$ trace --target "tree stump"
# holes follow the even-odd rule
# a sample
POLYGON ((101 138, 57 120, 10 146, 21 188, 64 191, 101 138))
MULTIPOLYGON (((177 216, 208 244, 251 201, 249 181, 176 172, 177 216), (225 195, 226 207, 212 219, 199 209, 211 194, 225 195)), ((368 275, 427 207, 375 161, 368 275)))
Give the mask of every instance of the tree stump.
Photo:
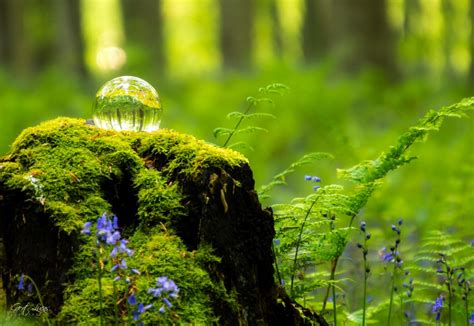
MULTIPOLYGON (((2 277, 8 306, 18 301, 37 300, 17 290, 18 275, 23 273, 34 279, 42 294, 44 303, 60 322, 76 323, 98 321, 97 268, 93 255, 94 241, 80 232, 85 222, 94 220, 105 212, 114 213, 118 218, 121 233, 129 239, 129 246, 136 251, 127 263, 142 272, 136 285, 144 300, 148 300, 146 289, 152 286, 157 277, 165 275, 176 282, 180 290, 171 314, 148 318, 147 322, 169 324, 192 323, 231 325, 286 325, 325 324, 324 320, 294 304, 274 281, 272 242, 274 234, 273 217, 270 209, 262 209, 255 191, 251 170, 245 157, 234 151, 217 147, 183 134, 163 129, 152 133, 116 132, 97 128, 77 119, 59 118, 25 130, 13 144, 9 155, 0 159, 0 226, 4 244, 3 271, 2 277)), ((104 281, 105 310, 109 312, 114 303, 108 296, 109 283, 106 274, 104 281)))

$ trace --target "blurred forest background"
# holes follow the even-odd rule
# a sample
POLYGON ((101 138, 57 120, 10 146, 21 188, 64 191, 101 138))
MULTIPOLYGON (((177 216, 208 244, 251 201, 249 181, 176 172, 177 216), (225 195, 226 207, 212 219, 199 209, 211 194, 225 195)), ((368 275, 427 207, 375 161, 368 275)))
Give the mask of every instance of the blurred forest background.
MULTIPOLYGON (((216 126, 231 127, 234 122, 226 119, 226 113, 244 109, 246 96, 257 96, 258 88, 274 82, 287 84, 291 89, 284 96, 275 98, 276 107, 257 107, 261 111, 274 113, 278 119, 257 122, 270 132, 240 137, 254 148, 242 151, 250 160, 257 186, 269 182, 272 176, 306 153, 314 151, 331 152, 336 159, 302 169, 288 179, 288 187, 281 187, 274 192, 272 202, 286 201, 295 196, 305 196, 311 189, 303 180, 303 174, 320 175, 324 184, 338 182, 335 169, 349 167, 365 159, 372 159, 397 141, 397 137, 428 110, 453 103, 464 97, 474 95, 474 0, 0 0, 0 154, 6 154, 12 142, 22 129, 58 116, 90 118, 93 109, 96 91, 106 81, 119 75, 134 75, 147 80, 159 91, 164 109, 162 127, 174 129, 222 145, 222 139, 213 139, 212 131, 216 126)), ((474 189, 474 130, 472 118, 447 121, 440 131, 413 151, 421 158, 393 173, 372 199, 363 214, 372 224, 389 225, 401 215, 415 238, 422 230, 437 228, 456 232, 465 237, 473 237, 474 189)))

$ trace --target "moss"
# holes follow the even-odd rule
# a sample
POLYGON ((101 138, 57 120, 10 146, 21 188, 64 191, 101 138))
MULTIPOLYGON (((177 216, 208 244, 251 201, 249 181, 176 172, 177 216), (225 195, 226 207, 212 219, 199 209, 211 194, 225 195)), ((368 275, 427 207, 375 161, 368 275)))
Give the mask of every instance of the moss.
MULTIPOLYGON (((135 248, 135 254, 128 259, 127 265, 141 271, 141 275, 136 278, 137 300, 146 304, 152 303, 155 307, 152 313, 145 314, 143 320, 145 324, 156 325, 170 325, 178 323, 211 324, 217 321, 212 309, 213 301, 217 300, 233 302, 233 298, 227 295, 222 283, 212 281, 207 272, 202 267, 202 259, 209 261, 218 261, 207 250, 203 250, 204 253, 188 252, 179 238, 166 232, 156 230, 150 234, 138 231, 130 239, 130 247, 135 248), (146 293, 149 287, 156 287, 156 279, 160 276, 167 276, 173 279, 179 287, 179 296, 173 303, 173 310, 162 315, 157 311, 164 303, 146 293)), ((98 306, 97 279, 83 274, 83 277, 77 279, 75 283, 69 286, 66 290, 67 299, 58 318, 60 322, 79 324, 98 323, 98 306)), ((105 272, 106 275, 102 278, 103 285, 104 309, 106 318, 106 324, 112 323, 114 307, 113 274, 105 272)), ((122 297, 128 286, 123 283, 116 282, 117 291, 122 297)))
MULTIPOLYGON (((28 200, 39 211, 45 212, 40 217, 50 218, 57 230, 57 234, 67 234, 72 242, 80 245, 69 268, 63 307, 58 316, 59 321, 77 324, 94 323, 98 321, 98 307, 96 273, 91 263, 94 241, 78 235, 84 222, 95 219, 105 211, 117 214, 124 233, 130 236, 130 246, 137 252, 130 260, 129 265, 142 271, 142 275, 137 282, 142 302, 151 302, 152 298, 146 294, 148 287, 153 287, 157 277, 165 275, 173 279, 180 288, 180 295, 175 306, 175 314, 150 314, 145 321, 154 324, 190 323, 211 324, 217 320, 212 307, 221 302, 230 310, 237 309, 234 295, 229 295, 220 280, 211 278, 204 268, 218 261, 205 247, 195 251, 188 251, 180 238, 172 234, 173 221, 186 214, 186 199, 182 192, 183 184, 189 180, 197 180, 204 168, 229 169, 248 163, 245 157, 236 152, 216 147, 187 135, 164 129, 151 133, 119 132, 104 130, 86 124, 83 119, 58 118, 22 132, 12 146, 11 152, 0 160, 0 188, 6 194, 14 194, 28 200)), ((109 313, 113 304, 111 275, 104 277, 106 304, 109 313)))

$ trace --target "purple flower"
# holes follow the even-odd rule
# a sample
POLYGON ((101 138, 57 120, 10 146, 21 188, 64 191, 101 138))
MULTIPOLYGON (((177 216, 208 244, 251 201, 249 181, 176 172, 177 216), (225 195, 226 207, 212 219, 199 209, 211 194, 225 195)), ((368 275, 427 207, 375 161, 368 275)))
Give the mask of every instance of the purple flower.
POLYGON ((438 321, 440 320, 441 314, 441 310, 443 306, 443 296, 441 295, 437 298, 436 298, 435 302, 432 308, 432 312, 437 314, 435 320, 438 321))
POLYGON ((474 324, 474 312, 471 313, 471 318, 469 320, 469 324, 474 324))
POLYGON ((169 307, 167 308, 171 308, 172 306, 171 302, 167 299, 169 298, 164 297, 166 298, 163 298, 163 302, 169 307))
POLYGON ((316 182, 321 182, 321 178, 316 176, 313 176, 311 179, 311 181, 316 182))
POLYGON ((121 262, 120 262, 113 266, 111 270, 109 271, 113 272, 117 270, 118 269, 126 269, 127 267, 126 260, 124 259, 122 259, 121 262))
POLYGON ((114 215, 113 218, 113 227, 114 229, 118 229, 119 228, 118 225, 118 219, 116 215, 114 215))
POLYGON ((18 290, 22 290, 21 291, 25 289, 24 286, 24 274, 21 274, 19 281, 18 288, 18 290))
POLYGON ((131 267, 131 272, 135 274, 140 275, 141 274, 140 271, 136 270, 138 269, 132 268, 131 267))
POLYGON ((133 320, 137 321, 140 319, 140 315, 144 313, 149 309, 153 307, 153 305, 151 304, 145 306, 143 303, 139 303, 136 310, 132 312, 133 316, 133 320))
POLYGON ((304 177, 306 181, 311 181, 312 180, 312 176, 308 175, 304 175, 306 176, 304 177))
POLYGON ((131 294, 133 295, 130 295, 128 299, 128 303, 131 305, 136 305, 137 303, 136 297, 135 294, 131 294))
POLYGON ((173 280, 168 279, 166 276, 163 276, 158 278, 156 283, 158 288, 149 288, 147 293, 151 293, 153 297, 160 297, 165 304, 159 309, 160 313, 165 313, 165 306, 169 308, 173 307, 171 301, 170 303, 170 298, 176 298, 178 294, 179 289, 173 280))
POLYGON ((91 234, 90 227, 92 226, 92 222, 86 222, 85 224, 84 222, 83 228, 81 232, 81 234, 91 235, 89 234, 91 234))
POLYGON ((32 283, 28 283, 27 288, 28 294, 31 295, 33 291, 33 287, 32 283))

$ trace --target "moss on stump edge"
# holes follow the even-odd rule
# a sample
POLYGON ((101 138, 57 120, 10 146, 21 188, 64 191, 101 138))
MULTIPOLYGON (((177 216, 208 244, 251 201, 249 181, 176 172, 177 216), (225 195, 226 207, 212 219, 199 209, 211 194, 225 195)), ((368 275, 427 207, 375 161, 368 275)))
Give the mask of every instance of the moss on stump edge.
MULTIPOLYGON (((172 312, 162 315, 157 312, 146 314, 145 323, 176 324, 184 323, 229 325, 280 324, 290 325, 324 323, 319 317, 298 308, 274 282, 271 245, 274 233, 272 212, 261 207, 254 189, 254 183, 247 159, 238 152, 217 147, 187 135, 164 129, 152 133, 118 132, 96 128, 79 119, 58 118, 24 130, 13 144, 8 155, 0 159, 0 227, 5 246, 3 280, 8 306, 16 302, 35 300, 16 290, 16 275, 24 273, 32 277, 40 288, 45 304, 60 322, 78 324, 98 321, 99 316, 96 271, 93 262, 94 239, 80 234, 83 224, 107 212, 117 215, 122 233, 136 253, 126 262, 143 273, 136 280, 140 302, 150 303, 152 299, 146 289, 155 286, 156 278, 165 275, 174 280, 180 289, 179 296, 174 303, 172 312)), ((103 277, 106 316, 113 316, 113 274, 103 277)))

